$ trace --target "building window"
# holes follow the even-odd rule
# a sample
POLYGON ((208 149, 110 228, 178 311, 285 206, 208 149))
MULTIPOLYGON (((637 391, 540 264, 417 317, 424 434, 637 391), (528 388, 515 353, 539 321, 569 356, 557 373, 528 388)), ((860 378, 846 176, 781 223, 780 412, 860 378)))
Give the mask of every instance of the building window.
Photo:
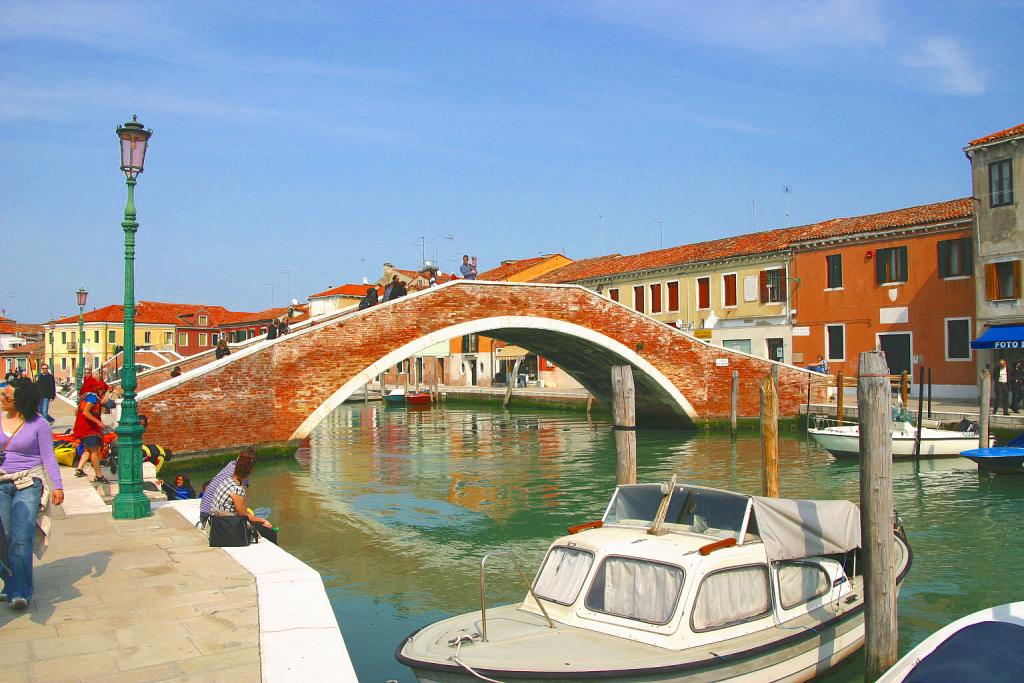
POLYGON ((214 347, 215 346, 219 343, 220 337, 220 336, 217 332, 212 335, 211 343, 214 347))
POLYGON ((173 333, 171 332, 165 332, 164 337, 164 343, 165 345, 169 345, 172 343, 173 339, 173 333))
POLYGON ((207 326, 208 324, 208 316, 204 315, 199 315, 198 318, 198 322, 199 326, 207 326))
POLYGON ((723 299, 723 305, 726 307, 735 307, 737 304, 737 275, 733 273, 722 275, 723 299))
POLYGON ((990 196, 990 206, 994 207, 1014 204, 1013 194, 1012 159, 1004 159, 989 164, 990 196))
POLYGON ((61 369, 63 370, 67 370, 67 358, 65 357, 61 357, 61 369))
POLYGON ((269 329, 265 326, 261 327, 259 329, 260 334, 266 334, 268 330, 269 329))
POLYGON ((678 281, 667 283, 667 310, 671 312, 679 311, 679 285, 678 281))
POLYGON ((478 353, 478 336, 474 333, 469 335, 463 335, 461 342, 461 353, 478 353))
POLYGON ((93 343, 99 344, 100 340, 100 331, 98 330, 94 330, 93 333, 93 343))
POLYGON ((619 289, 613 288, 608 290, 608 295, 611 301, 619 302, 619 289))
POLYGON ((66 346, 67 342, 67 334, 64 330, 61 333, 61 344, 66 346))
POLYGON ((946 360, 950 361, 971 360, 970 337, 970 318, 946 318, 945 323, 946 360))
POLYGON ((698 309, 710 309, 710 278, 707 277, 697 278, 697 303, 698 309))
POLYGON ((826 358, 830 361, 845 361, 845 324, 825 325, 826 333, 826 358))
POLYGON ((94 356, 92 360, 93 369, 96 369, 100 367, 100 359, 98 356, 94 356))
POLYGON ((876 253, 876 284, 895 283, 903 283, 908 281, 907 247, 901 246, 892 248, 878 249, 876 253))
POLYGON ((990 301, 1020 299, 1021 295, 1021 264, 1019 260, 986 264, 985 269, 986 299, 990 301))
POLYGON ((842 254, 826 255, 827 279, 827 289, 839 289, 843 287, 842 254))
POLYGON ((968 276, 973 274, 973 265, 971 237, 938 241, 938 271, 941 278, 968 276))
POLYGON ((152 333, 149 331, 145 331, 143 334, 144 340, 144 344, 151 344, 152 342, 152 333))
POLYGON ((730 340, 723 340, 722 344, 724 348, 749 354, 751 354, 752 348, 752 339, 732 339, 730 340))
POLYGON ((662 311, 662 305, 661 284, 650 284, 650 310, 652 314, 661 313, 662 311))
POLYGON ((760 271, 760 293, 761 303, 780 303, 786 301, 786 290, 785 269, 772 269, 760 271))
POLYGON ((202 347, 207 346, 208 335, 205 333, 199 333, 199 346, 202 347))
POLYGON ((180 333, 178 339, 178 345, 183 347, 188 345, 188 337, 187 333, 180 333))
POLYGON ((108 330, 107 339, 108 344, 116 344, 116 332, 113 330, 108 330))
POLYGON ((642 313, 645 312, 644 291, 644 286, 634 286, 633 289, 634 306, 635 310, 642 313))

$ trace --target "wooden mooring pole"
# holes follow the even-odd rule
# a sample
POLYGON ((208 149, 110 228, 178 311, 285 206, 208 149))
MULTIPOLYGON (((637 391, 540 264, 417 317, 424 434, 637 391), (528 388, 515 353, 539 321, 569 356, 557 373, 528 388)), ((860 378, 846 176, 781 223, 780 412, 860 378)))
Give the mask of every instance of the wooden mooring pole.
POLYGON ((587 417, 590 418, 592 410, 593 400, 594 402, 594 397, 592 393, 588 392, 587 396, 586 411, 587 417))
POLYGON ((982 373, 981 378, 981 385, 979 401, 979 448, 985 448, 989 447, 989 435, 991 384, 991 375, 989 369, 985 368, 982 373))
POLYGON ((898 660, 893 490, 892 481, 892 413, 890 407, 890 379, 884 355, 880 350, 860 353, 858 385, 858 414, 860 425, 860 498, 865 597, 865 660, 864 681, 873 682, 898 660))
POLYGON ((523 358, 516 358, 511 374, 511 378, 507 382, 507 387, 503 402, 503 408, 507 408, 509 404, 511 397, 514 385, 518 377, 518 372, 522 359, 523 358))
POLYGON ((928 366, 927 373, 927 415, 930 420, 932 417, 932 368, 928 366))
POLYGON ((836 376, 837 392, 837 411, 836 415, 837 423, 842 423, 845 411, 845 395, 844 391, 845 387, 845 379, 843 371, 838 371, 836 376))
POLYGON ((775 379, 772 375, 768 375, 762 380, 760 391, 761 425, 763 468, 763 495, 767 497, 779 497, 778 467, 778 420, 779 408, 778 397, 775 379))
POLYGON ((636 484, 636 449, 635 390, 631 366, 614 366, 611 371, 613 398, 613 415, 617 458, 616 477, 617 485, 636 484))
POLYGON ((914 451, 914 456, 916 462, 920 459, 922 433, 923 403, 925 368, 921 367, 919 373, 919 390, 916 423, 916 433, 914 451))
POLYGON ((904 408, 908 408, 909 404, 910 378, 908 371, 903 371, 900 376, 900 382, 899 393, 901 402, 904 408))
POLYGON ((738 394, 739 384, 739 373, 737 370, 733 370, 731 374, 732 379, 731 390, 731 435, 736 437, 737 431, 738 394))

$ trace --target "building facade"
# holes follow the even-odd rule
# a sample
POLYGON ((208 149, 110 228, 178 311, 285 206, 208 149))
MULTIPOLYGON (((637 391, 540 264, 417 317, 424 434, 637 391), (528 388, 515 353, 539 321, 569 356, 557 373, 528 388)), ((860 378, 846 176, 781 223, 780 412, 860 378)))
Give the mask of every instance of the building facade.
POLYGON ((986 366, 995 367, 999 358, 1014 360, 1024 358, 1024 300, 1022 296, 1022 262, 1024 258, 1024 207, 1021 180, 1024 175, 1024 124, 1016 126, 972 141, 963 149, 971 164, 973 197, 976 214, 976 248, 974 254, 974 266, 978 281, 975 298, 977 339, 972 344, 977 351, 977 363, 980 369, 986 366))

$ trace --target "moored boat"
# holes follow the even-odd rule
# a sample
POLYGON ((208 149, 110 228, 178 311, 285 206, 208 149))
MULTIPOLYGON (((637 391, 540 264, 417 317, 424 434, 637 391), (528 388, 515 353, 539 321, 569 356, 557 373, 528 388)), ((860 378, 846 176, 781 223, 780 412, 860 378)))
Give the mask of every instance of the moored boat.
POLYGON ((1015 602, 978 611, 951 623, 927 638, 903 657, 880 678, 877 683, 960 683, 970 681, 990 683, 1009 683, 1019 681, 1024 669, 1024 602, 1015 602))
MULTIPOLYGON (((979 434, 974 430, 961 431, 921 427, 920 457, 927 458, 958 457, 963 451, 979 445, 979 434)), ((859 424, 834 424, 826 426, 809 428, 808 432, 814 440, 836 458, 843 459, 859 459, 859 424)), ((892 439, 892 458, 897 459, 914 458, 917 436, 917 428, 908 421, 893 422, 892 439)))
POLYGON ((414 391, 416 392, 410 392, 405 394, 405 401, 407 404, 422 405, 431 403, 432 399, 430 392, 414 391))
POLYGON ((405 387, 399 386, 388 392, 384 397, 385 403, 400 404, 404 404, 406 399, 405 387))
POLYGON ((977 464, 980 470, 1003 474, 1024 474, 1024 433, 1009 442, 1006 446, 970 449, 962 452, 961 455, 971 460, 977 464))
MULTIPOLYGON (((702 487, 648 484, 617 487, 602 520, 575 527, 552 544, 522 603, 487 609, 485 599, 484 560, 481 564, 481 610, 433 623, 407 637, 396 653, 397 660, 411 667, 420 681, 530 680, 625 681, 804 681, 823 673, 862 646, 864 635, 859 509, 848 501, 816 501, 763 498, 702 487)), ((911 552, 901 529, 893 536, 899 587, 911 565, 911 552)))

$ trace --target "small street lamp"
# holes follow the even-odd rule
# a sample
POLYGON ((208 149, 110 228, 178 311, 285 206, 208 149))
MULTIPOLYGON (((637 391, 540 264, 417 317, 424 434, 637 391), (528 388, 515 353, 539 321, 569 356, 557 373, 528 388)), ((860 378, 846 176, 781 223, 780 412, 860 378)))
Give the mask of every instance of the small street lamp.
POLYGON ((121 380, 123 391, 120 419, 116 430, 119 444, 118 493, 113 500, 112 511, 114 519, 136 519, 151 516, 150 501, 142 491, 142 436, 145 430, 139 422, 136 396, 137 380, 135 361, 135 313, 134 280, 135 237, 138 227, 134 202, 134 192, 137 176, 143 172, 145 152, 153 132, 144 128, 133 114, 132 120, 117 128, 121 149, 121 170, 125 173, 128 192, 123 222, 125 252, 124 273, 123 362, 121 380))
POLYGON ((88 293, 83 286, 76 291, 77 302, 80 312, 78 322, 78 362, 76 378, 76 390, 80 393, 83 380, 84 364, 84 345, 85 341, 84 326, 84 307, 86 306, 88 293))

